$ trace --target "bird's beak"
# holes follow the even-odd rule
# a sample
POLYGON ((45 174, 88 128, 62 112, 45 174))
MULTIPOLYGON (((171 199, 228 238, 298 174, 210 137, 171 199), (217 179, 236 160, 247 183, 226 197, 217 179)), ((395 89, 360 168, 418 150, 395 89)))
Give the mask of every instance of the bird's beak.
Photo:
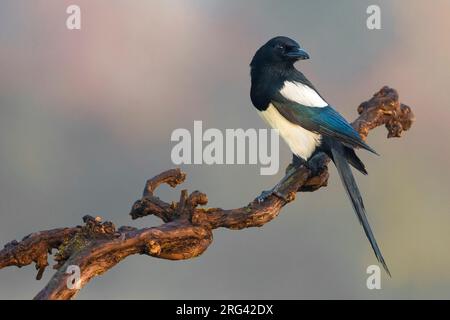
POLYGON ((310 58, 309 54, 304 50, 302 48, 298 47, 299 48, 295 48, 286 53, 286 56, 299 59, 300 60, 306 60, 310 58))

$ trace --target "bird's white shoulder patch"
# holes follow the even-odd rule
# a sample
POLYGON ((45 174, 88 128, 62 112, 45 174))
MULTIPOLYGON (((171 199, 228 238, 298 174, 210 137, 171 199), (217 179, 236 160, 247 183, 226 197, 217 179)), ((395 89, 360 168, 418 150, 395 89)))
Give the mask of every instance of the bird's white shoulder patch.
POLYGON ((306 85, 298 82, 285 81, 284 85, 280 91, 281 95, 287 99, 296 102, 305 106, 314 107, 324 107, 328 106, 328 103, 322 99, 320 95, 313 89, 306 85))
POLYGON ((320 143, 321 139, 321 135, 315 133, 305 129, 298 125, 291 122, 281 115, 277 109, 271 104, 270 104, 268 108, 264 111, 259 112, 260 116, 266 121, 268 125, 275 129, 278 129, 280 135, 290 148, 293 153, 306 160, 312 155, 316 148, 320 143))

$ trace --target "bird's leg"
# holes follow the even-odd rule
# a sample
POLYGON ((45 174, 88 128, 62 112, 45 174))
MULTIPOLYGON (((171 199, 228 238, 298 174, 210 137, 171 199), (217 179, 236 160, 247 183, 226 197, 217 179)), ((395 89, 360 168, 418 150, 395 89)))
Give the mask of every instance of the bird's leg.
MULTIPOLYGON (((263 191, 260 195, 256 198, 259 203, 263 202, 272 194, 288 202, 288 199, 284 195, 279 192, 278 191, 279 186, 284 182, 284 179, 281 181, 271 189, 263 191)), ((291 164, 290 164, 286 170, 286 177, 288 177, 292 172, 298 168, 303 165, 307 165, 307 162, 303 159, 293 154, 293 159, 291 164)))
POLYGON ((322 171, 324 167, 326 167, 329 161, 329 158, 325 156, 323 152, 317 152, 309 159, 306 165, 311 171, 313 176, 317 175, 322 171))
POLYGON ((305 159, 299 157, 294 154, 293 154, 292 158, 292 162, 290 163, 286 169, 285 173, 286 175, 293 170, 295 170, 299 168, 300 166, 305 165, 305 166, 307 165, 307 161, 303 160, 305 159))
POLYGON ((307 163, 307 161, 302 158, 298 157, 297 155, 293 154, 292 163, 293 166, 297 168, 301 166, 302 165, 308 164, 307 163))

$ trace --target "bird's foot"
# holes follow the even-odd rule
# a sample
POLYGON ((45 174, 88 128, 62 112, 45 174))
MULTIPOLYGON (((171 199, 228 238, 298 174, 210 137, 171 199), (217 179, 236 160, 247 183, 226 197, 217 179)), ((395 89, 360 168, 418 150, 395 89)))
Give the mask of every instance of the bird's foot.
POLYGON ((282 194, 278 191, 278 189, 279 185, 277 184, 276 186, 269 190, 266 190, 261 193, 256 199, 258 203, 262 203, 263 202, 272 195, 274 195, 282 199, 287 202, 289 202, 287 198, 282 194))
POLYGON ((272 195, 273 189, 269 190, 266 190, 261 193, 256 199, 258 203, 262 203, 263 202, 271 195, 272 195))

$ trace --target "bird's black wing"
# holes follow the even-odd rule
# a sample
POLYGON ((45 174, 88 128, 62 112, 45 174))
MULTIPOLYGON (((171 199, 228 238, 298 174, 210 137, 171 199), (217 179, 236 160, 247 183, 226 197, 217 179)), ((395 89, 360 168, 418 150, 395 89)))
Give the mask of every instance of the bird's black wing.
POLYGON ((357 131, 337 112, 330 106, 322 107, 308 107, 295 102, 286 100, 282 101, 272 101, 272 103, 281 115, 291 122, 297 124, 310 131, 318 133, 325 136, 331 137, 351 147, 359 147, 367 150, 373 153, 377 154, 376 151, 366 144, 362 139, 357 131))

